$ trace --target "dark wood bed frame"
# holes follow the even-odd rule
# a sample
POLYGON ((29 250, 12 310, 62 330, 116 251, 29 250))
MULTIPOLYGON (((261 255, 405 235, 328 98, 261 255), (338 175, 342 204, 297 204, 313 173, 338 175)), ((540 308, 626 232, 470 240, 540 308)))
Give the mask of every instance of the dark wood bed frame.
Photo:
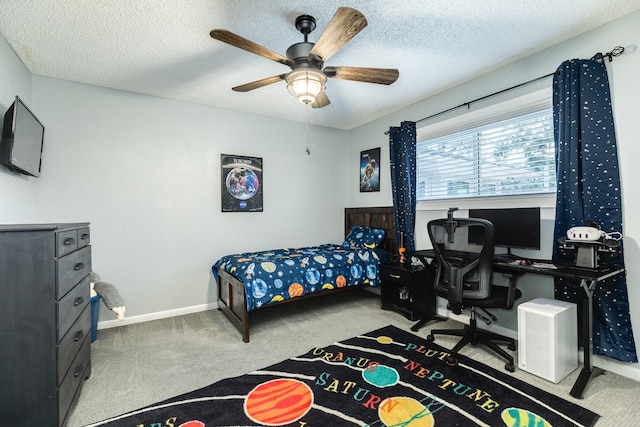
MULTIPOLYGON (((218 298, 218 307, 240 331, 244 342, 249 342, 250 313, 247 309, 243 283, 225 271, 220 269, 217 274, 218 298)), ((393 207, 368 207, 364 208, 345 208, 345 237, 354 225, 359 225, 374 228, 380 228, 385 230, 385 238, 379 246, 394 255, 397 250, 394 227, 393 207)), ((325 290, 276 303, 270 304, 264 307, 271 307, 285 303, 297 301, 304 299, 322 296, 328 293, 333 293, 351 289, 360 288, 360 286, 352 286, 333 290, 325 290)))

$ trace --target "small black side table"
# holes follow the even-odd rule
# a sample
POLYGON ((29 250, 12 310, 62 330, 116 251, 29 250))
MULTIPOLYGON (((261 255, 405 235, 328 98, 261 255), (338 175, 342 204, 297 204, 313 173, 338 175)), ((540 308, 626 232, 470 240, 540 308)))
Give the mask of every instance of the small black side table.
POLYGON ((433 283, 435 274, 433 268, 395 262, 381 264, 381 308, 385 310, 394 310, 404 315, 409 320, 414 321, 421 320, 424 325, 431 320, 445 320, 436 315, 436 296, 433 283))

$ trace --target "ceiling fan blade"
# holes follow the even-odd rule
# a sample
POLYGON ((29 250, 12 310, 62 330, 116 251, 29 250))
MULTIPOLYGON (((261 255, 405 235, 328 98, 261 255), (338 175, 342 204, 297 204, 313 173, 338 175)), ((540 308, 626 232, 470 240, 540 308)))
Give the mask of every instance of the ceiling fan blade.
POLYGON ((389 85, 395 82, 399 78, 399 73, 397 69, 372 68, 352 67, 330 66, 324 68, 323 72, 329 77, 347 80, 389 85))
POLYGON ((317 96, 316 95, 315 101, 310 105, 314 108, 321 108, 326 106, 330 104, 330 101, 325 92, 324 90, 322 93, 317 96))
POLYGON ((247 92, 259 88, 284 80, 286 74, 282 74, 275 76, 269 77, 232 88, 232 90, 239 92, 247 92))
POLYGON ((363 14, 355 9, 347 7, 339 7, 326 28, 310 52, 309 57, 314 55, 319 56, 324 63, 345 44, 360 32, 367 25, 367 21, 363 14))
POLYGON ((293 67, 294 63, 293 61, 277 53, 227 30, 221 29, 215 29, 210 31, 210 36, 214 39, 218 40, 236 47, 265 58, 288 66, 293 67))

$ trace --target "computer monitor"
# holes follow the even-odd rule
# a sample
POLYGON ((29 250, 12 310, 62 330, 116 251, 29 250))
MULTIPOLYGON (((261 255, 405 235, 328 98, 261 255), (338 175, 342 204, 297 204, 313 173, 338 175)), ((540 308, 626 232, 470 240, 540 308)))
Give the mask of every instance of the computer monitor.
MULTIPOLYGON (((483 218, 488 220, 494 225, 494 246, 503 247, 507 247, 509 255, 512 248, 540 250, 540 207, 528 207, 523 208, 483 209, 469 209, 469 218, 483 218)), ((468 236, 468 244, 482 244, 483 240, 482 230, 478 227, 471 227, 468 236)))

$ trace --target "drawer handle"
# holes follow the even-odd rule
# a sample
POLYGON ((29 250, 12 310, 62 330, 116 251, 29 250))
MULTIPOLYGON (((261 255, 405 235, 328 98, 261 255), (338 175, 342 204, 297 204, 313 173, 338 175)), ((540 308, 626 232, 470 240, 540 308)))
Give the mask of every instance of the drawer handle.
POLYGON ((84 302, 84 298, 82 297, 76 297, 76 299, 74 301, 74 306, 77 306, 83 303, 84 302))
POLYGON ((83 233, 81 236, 81 240, 85 240, 89 238, 89 234, 87 233, 83 233))
POLYGON ((73 238, 66 238, 63 243, 66 246, 73 245, 75 243, 75 239, 73 238))
POLYGON ((75 372, 74 373, 74 377, 78 377, 83 371, 84 369, 84 365, 82 362, 77 368, 75 372))
POLYGON ((74 342, 80 341, 84 335, 83 330, 79 330, 76 334, 74 338, 74 342))
POLYGON ((400 275, 390 274, 389 275, 390 277, 396 279, 400 279, 401 277, 400 275))
POLYGON ((84 268, 84 264, 82 263, 78 263, 74 266, 74 270, 77 271, 78 271, 84 268))

